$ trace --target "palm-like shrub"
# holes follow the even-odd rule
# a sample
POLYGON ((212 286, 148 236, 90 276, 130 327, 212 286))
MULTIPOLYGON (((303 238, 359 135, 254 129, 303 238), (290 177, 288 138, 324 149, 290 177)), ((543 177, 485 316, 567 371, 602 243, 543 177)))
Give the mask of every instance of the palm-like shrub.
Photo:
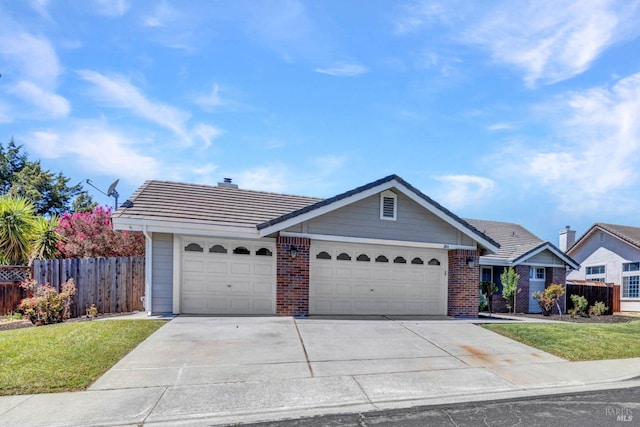
POLYGON ((27 263, 35 231, 35 212, 33 204, 22 198, 16 198, 9 196, 0 197, 0 258, 4 263, 18 265, 27 263))

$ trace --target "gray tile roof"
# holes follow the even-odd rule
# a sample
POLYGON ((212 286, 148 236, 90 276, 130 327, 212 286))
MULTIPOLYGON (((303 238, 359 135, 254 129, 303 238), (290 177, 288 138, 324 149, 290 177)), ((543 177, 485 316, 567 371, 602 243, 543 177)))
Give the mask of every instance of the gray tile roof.
POLYGON ((541 239, 536 236, 520 225, 513 223, 472 219, 466 219, 464 220, 481 232, 490 236, 500 245, 499 251, 495 254, 490 254, 483 257, 491 259, 511 261, 515 260, 546 243, 541 239))
POLYGON ((604 223, 595 223, 581 236, 567 252, 578 246, 581 242, 597 228, 610 233, 615 236, 637 248, 640 249, 640 228, 636 227, 612 224, 604 223))
POLYGON ((317 202, 321 199, 311 197, 288 195, 224 187, 151 180, 145 182, 129 199, 134 206, 125 209, 121 207, 113 214, 113 219, 132 219, 209 225, 216 226, 255 227, 256 225, 317 202))
POLYGON ((386 182, 396 180, 457 222, 471 233, 498 247, 498 244, 489 233, 484 233, 428 197, 396 175, 391 175, 381 179, 328 199, 272 193, 225 187, 151 180, 144 183, 112 216, 114 220, 124 222, 128 219, 144 221, 158 221, 172 223, 244 227, 261 229, 335 202, 386 182))

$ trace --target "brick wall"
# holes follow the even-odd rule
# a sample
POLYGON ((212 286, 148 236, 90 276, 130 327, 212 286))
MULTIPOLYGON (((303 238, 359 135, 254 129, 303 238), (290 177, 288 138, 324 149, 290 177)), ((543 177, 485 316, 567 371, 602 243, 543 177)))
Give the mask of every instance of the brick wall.
POLYGON ((516 293, 516 305, 515 303, 516 312, 522 313, 529 312, 529 296, 530 292, 529 279, 529 266, 523 265, 518 265, 514 267, 516 273, 520 275, 518 282, 516 293))
POLYGON ((277 255, 277 273, 276 304, 276 314, 279 316, 306 316, 309 312, 309 269, 310 239, 306 238, 288 237, 279 236, 276 243, 277 255), (293 245, 297 248, 297 254, 295 258, 291 257, 290 250, 293 245))
POLYGON ((479 283, 478 252, 474 250, 449 250, 448 255, 448 315, 456 317, 478 317, 479 288, 479 283), (468 258, 474 259, 474 266, 469 268, 468 264, 468 258))

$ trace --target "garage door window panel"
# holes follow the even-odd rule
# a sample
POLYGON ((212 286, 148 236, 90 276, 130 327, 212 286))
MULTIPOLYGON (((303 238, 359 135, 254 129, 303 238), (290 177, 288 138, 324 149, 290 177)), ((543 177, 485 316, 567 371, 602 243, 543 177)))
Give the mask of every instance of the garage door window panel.
POLYGON ((209 253, 226 254, 227 254, 227 250, 224 246, 217 244, 215 244, 209 248, 209 253))
POLYGON ((266 248, 260 248, 260 249, 256 251, 256 255, 259 256, 272 256, 272 251, 266 248))
POLYGON ((320 252, 316 255, 316 257, 317 259, 330 260, 332 259, 330 254, 328 252, 324 251, 320 252))
POLYGON ((393 264, 406 264, 406 259, 404 257, 400 256, 396 257, 393 262, 395 263, 393 264))
POLYGON ((389 261, 389 260, 386 256, 382 255, 380 255, 374 260, 378 263, 388 263, 389 261))
POLYGON ((365 254, 360 254, 356 259, 357 261, 364 262, 370 262, 370 257, 365 254))
POLYGON ((420 258, 418 257, 416 257, 412 259, 411 264, 414 265, 424 265, 424 261, 420 258))
POLYGON ((238 246, 240 247, 236 247, 233 251, 234 254, 239 255, 250 255, 250 252, 246 247, 242 246, 238 246))
POLYGON ((191 243, 185 246, 185 251, 188 252, 204 252, 203 247, 196 243, 191 243))
POLYGON ((350 255, 346 253, 343 252, 337 256, 337 260, 344 261, 351 261, 352 259, 350 255))

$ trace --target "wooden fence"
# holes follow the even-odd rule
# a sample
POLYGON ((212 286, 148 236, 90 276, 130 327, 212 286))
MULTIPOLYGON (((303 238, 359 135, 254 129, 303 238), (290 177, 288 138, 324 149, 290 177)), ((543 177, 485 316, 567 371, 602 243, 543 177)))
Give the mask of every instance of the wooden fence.
POLYGON ((145 260, 141 257, 115 257, 113 258, 97 258, 46 260, 34 262, 34 279, 39 283, 47 283, 59 290, 61 284, 70 278, 74 279, 77 290, 72 307, 72 317, 78 317, 86 314, 86 308, 95 303, 99 313, 109 313, 128 312, 145 309, 142 300, 145 289, 145 260))
POLYGON ((5 315, 16 310, 21 300, 27 296, 27 291, 19 286, 22 281, 31 277, 33 271, 31 267, 19 266, 0 266, 0 315, 5 315))
POLYGON ((573 303, 571 300, 571 295, 580 295, 586 298, 590 307, 598 301, 603 302, 608 308, 606 314, 612 314, 615 312, 620 310, 620 286, 608 284, 606 285, 580 284, 576 284, 568 283, 566 286, 567 308, 569 309, 573 308, 573 303))

